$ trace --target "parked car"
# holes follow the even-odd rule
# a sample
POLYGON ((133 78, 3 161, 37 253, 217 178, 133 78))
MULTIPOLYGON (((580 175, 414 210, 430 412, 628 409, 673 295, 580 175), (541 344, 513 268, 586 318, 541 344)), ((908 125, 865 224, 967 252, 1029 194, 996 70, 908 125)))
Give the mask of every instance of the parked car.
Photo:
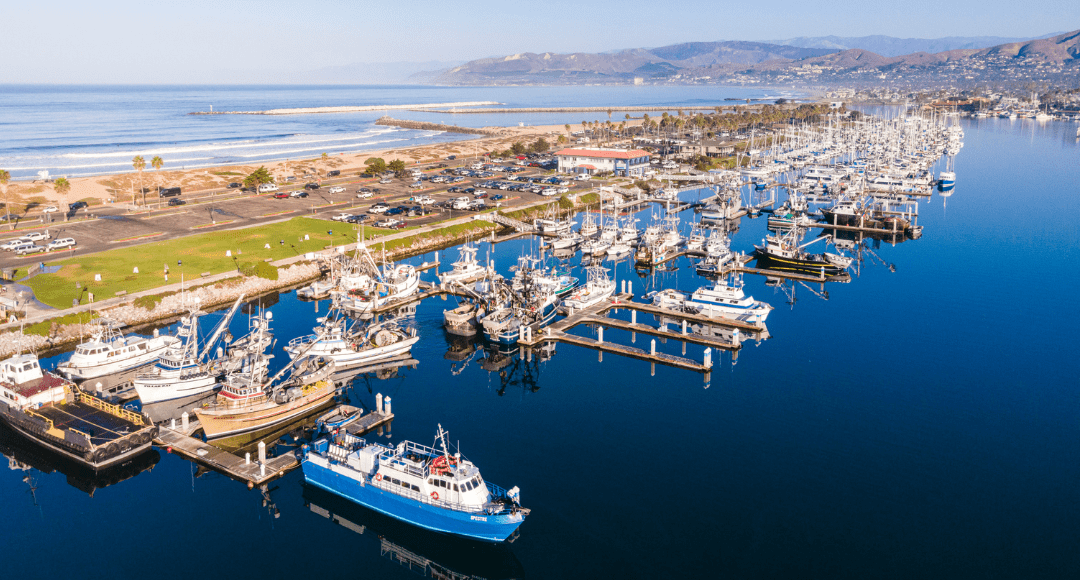
POLYGON ((495 194, 490 197, 490 200, 495 201, 505 199, 505 196, 501 194, 495 194))
POLYGON ((400 220, 394 219, 385 219, 379 221, 374 224, 377 227, 383 228, 398 229, 405 227, 405 222, 400 220))
POLYGON ((340 170, 331 170, 327 172, 327 176, 330 177, 335 177, 340 175, 340 170))
POLYGON ((15 239, 4 243, 0 245, 0 249, 7 251, 14 251, 18 247, 27 243, 27 241, 22 239, 15 239))
POLYGON ((274 195, 273 198, 278 199, 285 199, 289 198, 291 194, 288 192, 279 192, 274 195))
POLYGON ((233 189, 236 188, 241 188, 242 184, 238 182, 232 182, 227 185, 227 188, 233 189))
POLYGON ((423 206, 424 205, 432 205, 436 202, 434 199, 428 196, 420 196, 413 201, 423 206))
POLYGON ((474 196, 476 199, 480 199, 488 197, 488 193, 481 191, 475 193, 474 196))
POLYGON ((386 215, 399 215, 405 213, 405 208, 399 206, 399 207, 390 208, 386 211, 386 215))
POLYGON ((17 255, 27 255, 36 253, 41 252, 45 250, 45 246, 41 246, 31 243, 27 242, 20 246, 14 250, 17 255))
POLYGON ((73 247, 77 245, 75 239, 68 237, 64 238, 59 238, 49 243, 46 247, 46 251, 50 251, 59 249, 63 249, 73 247))
POLYGON ((341 186, 334 186, 327 189, 328 193, 332 194, 341 193, 345 191, 345 188, 341 186))
POLYGON ((43 214, 44 213, 53 213, 58 211, 58 208, 55 206, 47 206, 42 209, 43 214))
POLYGON ((359 198, 370 198, 373 196, 373 192, 367 188, 362 188, 358 190, 356 197, 359 198))
POLYGON ((363 223, 368 221, 372 219, 371 215, 365 214, 360 215, 352 216, 347 221, 351 223, 363 223))
POLYGON ((170 199, 167 205, 170 206, 178 206, 186 204, 187 203, 183 200, 179 198, 172 198, 174 199, 170 199))
POLYGON ((313 182, 309 183, 308 183, 304 186, 305 188, 306 189, 315 190, 320 188, 320 184, 313 182))
POLYGON ((335 221, 348 221, 355 217, 354 214, 346 213, 341 213, 330 218, 335 221))
POLYGON ((87 203, 82 201, 78 201, 72 203, 68 205, 69 211, 76 211, 80 209, 88 207, 87 203))
POLYGON ((447 157, 448 158, 446 159, 451 161, 456 160, 456 155, 451 155, 447 157))
POLYGON ((390 209, 388 205, 382 204, 377 204, 368 209, 369 213, 378 214, 386 213, 390 209))
POLYGON ((390 184, 392 183, 392 179, 388 178, 383 178, 379 180, 379 183, 385 185, 390 184))
POLYGON ((305 191, 301 190, 297 190, 289 193, 289 197, 298 198, 306 198, 310 195, 305 191))
POLYGON ((177 196, 181 195, 181 187, 175 187, 169 188, 159 187, 158 194, 160 198, 177 196))
POLYGON ((47 230, 44 232, 31 232, 26 234, 21 237, 22 240, 32 242, 47 240, 51 238, 47 230))
POLYGON ((266 193, 276 191, 280 188, 275 184, 263 184, 258 186, 258 193, 266 193))

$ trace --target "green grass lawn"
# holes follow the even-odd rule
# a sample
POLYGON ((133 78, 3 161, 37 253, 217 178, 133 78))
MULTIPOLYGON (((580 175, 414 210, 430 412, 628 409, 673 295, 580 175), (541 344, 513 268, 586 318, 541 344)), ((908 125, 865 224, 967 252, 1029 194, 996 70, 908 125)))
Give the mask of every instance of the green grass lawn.
MULTIPOLYGON (((178 282, 182 271, 188 281, 196 282, 204 271, 215 274, 233 270, 270 258, 275 260, 291 257, 318 250, 333 243, 339 245, 356 241, 357 233, 353 225, 299 217, 287 221, 239 230, 209 232, 173 240, 154 242, 66 259, 47 261, 48 265, 62 266, 57 273, 36 275, 25 283, 34 290, 37 300, 58 308, 69 308, 76 297, 85 301, 87 291, 95 293, 95 300, 111 298, 119 291, 136 292, 178 282), (164 265, 169 267, 169 282, 164 279, 164 265), (101 282, 94 282, 94 274, 100 274, 101 282), (232 251, 232 257, 225 256, 227 251, 232 251), (132 273, 136 266, 139 274, 132 273), (305 233, 310 239, 303 241, 305 233)), ((366 227, 365 237, 390 233, 390 230, 366 227)))

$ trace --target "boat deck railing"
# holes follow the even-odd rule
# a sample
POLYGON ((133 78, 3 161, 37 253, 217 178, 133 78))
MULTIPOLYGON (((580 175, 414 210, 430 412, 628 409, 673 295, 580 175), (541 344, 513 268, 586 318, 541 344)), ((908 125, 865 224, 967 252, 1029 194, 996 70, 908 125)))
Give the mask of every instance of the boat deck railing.
MULTIPOLYGON (((441 499, 437 499, 425 494, 400 485, 395 485, 386 478, 381 480, 371 479, 368 484, 384 490, 390 493, 437 507, 454 511, 490 515, 497 515, 511 511, 509 506, 499 504, 487 503, 480 505, 459 503, 441 499)), ((497 486, 484 482, 493 496, 504 497, 506 492, 497 486), (502 491, 501 496, 492 491, 492 486, 502 491)))
POLYGON ((109 414, 120 418, 139 426, 146 425, 146 421, 141 414, 133 412, 118 405, 109 403, 75 389, 73 393, 74 401, 84 404, 109 414))

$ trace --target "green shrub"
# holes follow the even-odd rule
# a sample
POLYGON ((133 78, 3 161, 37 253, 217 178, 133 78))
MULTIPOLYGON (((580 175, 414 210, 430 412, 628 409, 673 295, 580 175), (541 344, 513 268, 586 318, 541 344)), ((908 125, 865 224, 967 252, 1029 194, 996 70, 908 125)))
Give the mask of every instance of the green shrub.
POLYGON ((275 281, 278 280, 279 275, 278 268, 267 262, 258 262, 251 264, 246 264, 242 266, 241 271, 244 276, 252 277, 253 276, 275 281))

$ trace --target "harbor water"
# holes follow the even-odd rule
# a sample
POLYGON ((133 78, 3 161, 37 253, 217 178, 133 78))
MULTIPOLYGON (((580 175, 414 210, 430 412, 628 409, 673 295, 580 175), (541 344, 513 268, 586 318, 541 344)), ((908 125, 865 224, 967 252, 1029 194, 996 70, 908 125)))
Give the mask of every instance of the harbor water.
MULTIPOLYGON (((521 487, 522 504, 532 510, 513 544, 489 546, 428 534, 304 485, 299 469, 272 483, 266 495, 161 450, 118 483, 55 470, 41 449, 0 432, 11 470, 0 470, 6 528, 0 548, 7 578, 111 578, 141 575, 194 578, 304 577, 757 578, 1062 578, 1080 575, 1080 396, 1076 330, 1080 317, 1073 295, 1080 284, 1080 205, 1076 185, 1079 151, 1073 124, 985 119, 963 121, 965 147, 955 160, 957 186, 950 196, 920 201, 921 240, 871 243, 850 283, 768 285, 763 277, 746 275, 746 293, 773 305, 767 341, 747 340, 738 355, 715 353, 710 376, 572 346, 484 354, 484 343, 454 340, 442 330, 442 312, 456 301, 431 298, 417 305, 414 316, 422 340, 412 349, 417 366, 356 377, 346 392, 352 403, 374 408, 376 393, 392 397, 396 417, 386 441, 431 443, 439 423, 492 484, 521 487)), ((303 302, 284 292, 272 306, 278 368, 288 339, 308 333, 329 303, 303 302)), ((638 273, 628 261, 607 265, 638 294, 665 286, 690 291, 706 283, 682 257, 671 272, 638 273)), ((479 248, 505 275, 521 254, 539 251, 537 240, 521 238, 479 248)), ((765 217, 742 219, 731 249, 748 253, 765 235, 765 217)), ((702 361, 704 347, 657 340, 658 351, 702 361)), ((648 350, 650 338, 607 328, 603 338, 648 350)), ((231 333, 242 336, 247 317, 237 315, 231 333)), ((449 248, 439 253, 445 269, 458 255, 449 248)), ((642 222, 662 210, 656 205, 640 211, 642 222)), ((579 255, 566 262, 583 278, 579 255)), ((577 327, 576 334, 595 336, 596 329, 577 327)), ((680 214, 686 228, 694 213, 680 214)))

